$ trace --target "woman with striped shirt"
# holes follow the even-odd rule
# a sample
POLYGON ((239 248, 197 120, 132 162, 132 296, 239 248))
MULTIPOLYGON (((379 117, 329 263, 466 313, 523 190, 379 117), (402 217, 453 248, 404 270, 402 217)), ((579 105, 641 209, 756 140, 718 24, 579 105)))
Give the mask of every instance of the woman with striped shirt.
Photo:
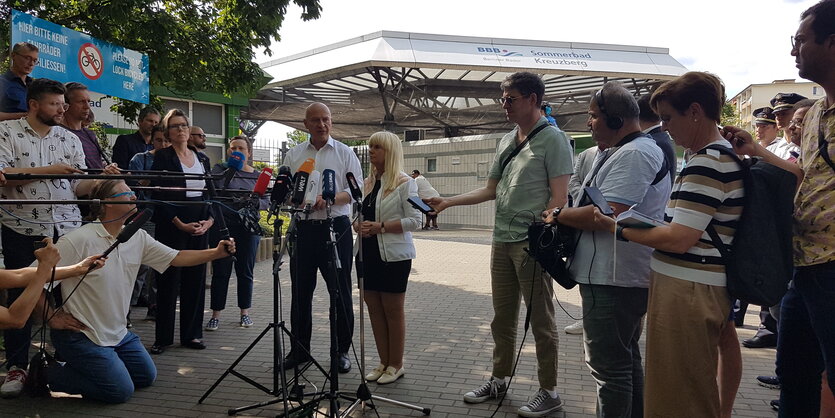
POLYGON ((694 155, 676 180, 665 214, 668 225, 649 229, 621 228, 610 218, 598 216, 598 220, 609 225, 619 239, 637 242, 655 248, 651 262, 651 277, 647 317, 645 407, 646 417, 662 417, 681 416, 684 410, 688 416, 720 417, 720 399, 717 381, 718 347, 723 329, 732 323, 728 321, 731 303, 726 287, 726 276, 720 253, 713 245, 706 231, 707 225, 713 225, 725 243, 730 245, 742 210, 743 182, 741 168, 731 157, 711 148, 718 147, 733 148, 717 128, 725 95, 723 83, 711 73, 690 72, 660 86, 652 95, 651 105, 661 118, 663 128, 669 132, 677 144, 691 151, 694 155))

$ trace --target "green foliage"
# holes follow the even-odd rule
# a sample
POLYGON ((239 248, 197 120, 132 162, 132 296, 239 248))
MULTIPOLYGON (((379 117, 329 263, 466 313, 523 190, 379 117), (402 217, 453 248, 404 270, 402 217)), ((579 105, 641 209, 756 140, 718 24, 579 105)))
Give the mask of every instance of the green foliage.
POLYGON ((288 149, 309 139, 309 134, 306 132, 297 129, 290 132, 285 133, 288 140, 288 149))
MULTIPOLYGON (((259 223, 264 232, 264 237, 273 237, 274 231, 274 218, 270 219, 268 224, 267 219, 268 211, 260 211, 260 218, 259 223)), ((282 213, 279 217, 283 222, 281 227, 281 231, 282 237, 286 232, 290 221, 288 215, 282 213)))
POLYGON ((741 119, 734 106, 730 103, 725 103, 722 108, 721 113, 721 122, 720 122, 722 126, 741 126, 741 119))
POLYGON ((112 145, 109 140, 105 130, 105 126, 99 122, 94 122, 87 128, 94 132, 103 152, 110 158, 112 155, 112 145))
MULTIPOLYGON (((150 64, 150 83, 184 95, 199 91, 210 91, 226 94, 236 93, 251 94, 262 86, 265 74, 255 62, 253 48, 264 48, 267 55, 272 55, 269 45, 275 40, 280 40, 279 30, 283 22, 290 0, 208 0, 197 2, 190 0, 12 0, 0 2, 0 45, 10 45, 10 9, 12 8, 121 46, 148 54, 150 64)), ((319 0, 291 0, 303 9, 300 17, 305 21, 318 18, 322 9, 319 0)), ((116 105, 119 112, 127 118, 134 117, 140 108, 138 104, 116 105)), ((0 62, 8 55, 8 49, 1 48, 0 62)))

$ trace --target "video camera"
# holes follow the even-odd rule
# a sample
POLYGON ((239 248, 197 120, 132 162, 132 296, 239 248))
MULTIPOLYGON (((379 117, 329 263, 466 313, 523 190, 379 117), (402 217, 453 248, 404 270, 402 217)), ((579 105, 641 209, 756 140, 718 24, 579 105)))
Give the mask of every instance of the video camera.
POLYGON ((548 224, 541 222, 532 222, 528 228, 529 254, 539 263, 558 284, 566 289, 572 289, 577 283, 570 278, 567 269, 566 258, 573 256, 576 244, 576 232, 574 228, 558 224, 548 224))

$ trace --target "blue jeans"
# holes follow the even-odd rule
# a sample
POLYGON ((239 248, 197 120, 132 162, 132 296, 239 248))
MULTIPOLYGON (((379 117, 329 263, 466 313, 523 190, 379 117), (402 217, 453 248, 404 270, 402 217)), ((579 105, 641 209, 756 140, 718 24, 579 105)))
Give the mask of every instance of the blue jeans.
POLYGON ((251 307, 253 287, 253 270, 261 237, 245 231, 240 227, 230 227, 230 236, 235 239, 236 247, 235 261, 230 257, 212 261, 213 274, 211 284, 211 309, 215 311, 221 311, 225 309, 229 282, 234 262, 237 284, 237 300, 239 309, 247 309, 251 307))
POLYGON ((779 417, 818 417, 820 408, 821 374, 826 371, 830 389, 835 390, 835 261, 823 264, 796 268, 791 286, 783 299, 779 325, 776 370, 781 383, 780 408, 779 417))
POLYGON ((64 330, 51 330, 52 342, 66 364, 62 366, 49 367, 48 378, 51 390, 73 394, 81 394, 83 398, 96 400, 108 403, 122 403, 128 401, 136 388, 148 387, 154 382, 157 373, 156 368, 148 353, 141 343, 138 336, 129 331, 122 341, 114 346, 100 346, 94 343, 83 333, 64 330))
POLYGON ((638 342, 642 332, 642 318, 647 312, 648 289, 640 288, 579 284, 584 314, 583 321, 586 362, 597 385, 597 417, 643 417, 644 374, 640 349, 638 342))

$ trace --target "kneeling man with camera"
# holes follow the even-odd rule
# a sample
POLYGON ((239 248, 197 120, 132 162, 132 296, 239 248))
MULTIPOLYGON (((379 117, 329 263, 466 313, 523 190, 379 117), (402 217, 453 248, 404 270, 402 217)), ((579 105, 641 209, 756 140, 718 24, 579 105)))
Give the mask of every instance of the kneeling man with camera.
MULTIPOLYGON (((48 382, 52 391, 80 394, 85 398, 110 403, 123 403, 131 397, 135 389, 150 386, 156 378, 156 368, 138 336, 126 329, 131 295, 139 266, 144 264, 161 273, 171 266, 193 266, 228 256, 235 252, 234 240, 222 240, 216 248, 203 250, 174 250, 156 241, 136 225, 129 225, 126 229, 136 226, 135 233, 109 254, 105 265, 100 269, 89 272, 86 276, 67 279, 62 282, 61 291, 63 302, 61 309, 73 317, 74 326, 64 329, 51 329, 51 335, 54 346, 66 364, 48 368, 48 382)), ((136 210, 134 204, 107 204, 108 201, 135 200, 135 193, 121 180, 99 181, 93 188, 90 199, 101 199, 101 207, 92 208, 88 219, 100 221, 87 224, 63 236, 56 245, 61 255, 60 265, 74 264, 89 256, 102 254, 117 240, 126 218, 136 210)), ((140 214, 137 218, 147 220, 147 216, 140 214)))
POLYGON ((647 309, 651 248, 629 242, 615 241, 612 235, 594 221, 595 206, 602 212, 616 216, 630 208, 657 219, 662 219, 671 185, 662 150, 651 137, 641 132, 638 105, 632 94, 618 83, 608 82, 594 95, 589 106, 588 123, 594 140, 605 149, 597 154, 592 169, 582 181, 584 192, 578 206, 570 208, 552 208, 542 213, 546 222, 577 229, 576 248, 568 263, 569 276, 580 285, 583 310, 584 340, 587 364, 598 385, 597 416, 643 417, 643 372, 638 342, 642 331, 641 320, 647 309))

